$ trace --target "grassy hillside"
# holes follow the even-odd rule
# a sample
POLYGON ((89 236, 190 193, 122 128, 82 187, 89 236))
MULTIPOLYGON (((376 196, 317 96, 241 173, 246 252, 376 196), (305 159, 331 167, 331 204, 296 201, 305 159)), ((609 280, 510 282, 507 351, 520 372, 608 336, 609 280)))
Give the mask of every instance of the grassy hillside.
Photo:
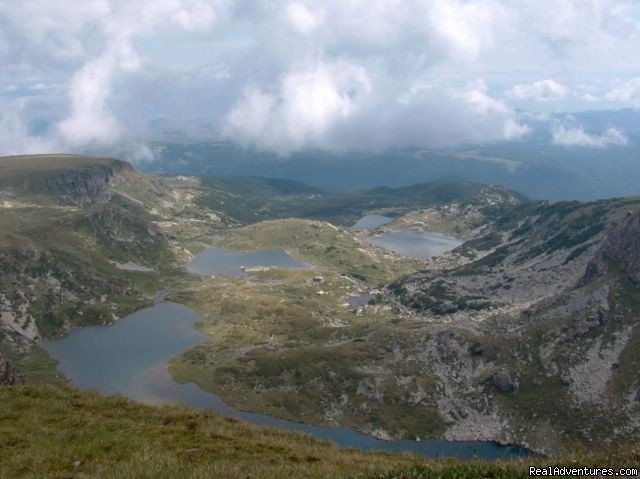
POLYGON ((236 224, 248 224, 272 218, 287 217, 290 213, 291 207, 301 202, 304 203, 320 201, 324 194, 321 190, 298 182, 288 180, 264 178, 240 177, 208 177, 200 179, 203 192, 196 202, 202 207, 224 212, 224 216, 235 219, 236 224))
POLYGON ((146 406, 118 397, 108 397, 63 387, 41 386, 13 386, 0 388, 0 451, 0 477, 41 478, 77 477, 114 478, 246 478, 277 479, 289 477, 302 478, 425 479, 527 478, 529 466, 546 467, 550 464, 571 467, 637 467, 640 461, 640 449, 631 444, 623 449, 602 448, 593 454, 576 453, 552 458, 536 457, 493 462, 443 459, 431 460, 406 454, 368 453, 343 449, 305 435, 252 425, 212 413, 172 405, 146 406))
POLYGON ((230 229, 221 234, 215 243, 220 246, 242 251, 284 249, 295 257, 319 267, 333 270, 367 282, 371 287, 385 284, 396 278, 414 271, 419 268, 420 262, 397 256, 370 246, 367 241, 351 231, 336 227, 329 223, 325 222, 296 219, 267 221, 239 228, 230 229))
POLYGON ((0 198, 28 197, 32 201, 42 201, 60 204, 80 205, 86 203, 92 203, 105 199, 106 190, 110 182, 121 174, 125 174, 134 170, 128 163, 114 158, 93 158, 75 155, 29 155, 29 156, 0 157, 0 198))
POLYGON ((211 413, 175 406, 145 406, 117 397, 107 397, 66 388, 26 386, 0 388, 0 450, 0 477, 40 478, 45 477, 143 477, 164 478, 197 477, 236 478, 241 477, 272 478, 371 477, 386 470, 411 466, 417 460, 407 455, 372 454, 337 449, 334 445, 303 435, 255 426, 211 413))

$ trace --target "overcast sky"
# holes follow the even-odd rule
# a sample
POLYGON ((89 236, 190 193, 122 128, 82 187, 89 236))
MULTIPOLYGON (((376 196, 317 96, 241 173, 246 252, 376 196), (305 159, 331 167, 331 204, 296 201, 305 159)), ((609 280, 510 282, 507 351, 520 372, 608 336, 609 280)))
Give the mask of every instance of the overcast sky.
MULTIPOLYGON (((0 154, 52 151, 76 151, 143 139, 152 120, 167 119, 169 125, 188 127, 199 134, 287 154, 307 148, 334 150, 375 149, 399 146, 435 146, 525 138, 531 131, 520 110, 539 113, 640 107, 640 2, 616 0, 319 0, 313 1, 241 0, 0 0, 0 154)), ((601 148, 628 142, 625 132, 614 128, 600 132, 585 132, 580 125, 552 124, 550 129, 554 143, 601 148)))

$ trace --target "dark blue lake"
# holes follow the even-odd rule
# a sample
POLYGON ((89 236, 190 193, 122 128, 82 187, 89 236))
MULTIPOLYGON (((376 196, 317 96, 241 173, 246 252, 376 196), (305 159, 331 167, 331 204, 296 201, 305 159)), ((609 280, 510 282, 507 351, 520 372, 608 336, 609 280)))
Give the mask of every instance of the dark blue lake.
POLYGON ((148 403, 179 402, 190 406, 213 410, 259 424, 308 433, 316 437, 332 441, 343 447, 351 447, 365 450, 408 451, 431 457, 442 456, 454 456, 460 458, 478 457, 492 459, 526 455, 526 450, 518 447, 508 447, 489 442, 453 442, 444 440, 400 441, 385 441, 342 427, 320 427, 287 421, 260 414, 237 411, 229 407, 216 395, 202 390, 195 384, 177 384, 168 372, 167 365, 170 358, 202 341, 206 337, 193 328, 200 317, 197 313, 182 305, 173 303, 161 303, 125 317, 113 325, 88 327, 73 331, 64 338, 43 343, 43 348, 59 362, 58 370, 63 373, 80 389, 91 389, 110 394, 121 394, 135 400, 148 403))

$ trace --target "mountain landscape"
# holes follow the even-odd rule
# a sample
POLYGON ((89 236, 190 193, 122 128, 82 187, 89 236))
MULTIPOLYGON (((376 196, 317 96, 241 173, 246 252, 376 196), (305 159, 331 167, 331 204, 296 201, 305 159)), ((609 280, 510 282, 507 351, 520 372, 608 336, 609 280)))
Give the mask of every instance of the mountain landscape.
MULTIPOLYGON (((634 444, 638 439, 637 323, 640 301, 639 199, 634 197, 588 202, 533 201, 502 187, 440 182, 332 194, 294 181, 231 177, 157 177, 145 175, 121 160, 64 155, 0 158, 2 249, 1 369, 2 384, 27 383, 2 394, 7 401, 36 403, 41 395, 62 398, 68 394, 92 408, 110 408, 108 400, 66 389, 55 362, 39 345, 89 325, 110 325, 130 313, 164 299, 183 304, 202 315, 197 327, 205 339, 172 359, 169 370, 178 383, 193 382, 234 408, 312 424, 346 426, 385 439, 445 438, 456 441, 491 441, 520 445, 538 453, 555 456, 634 444), (311 266, 301 269, 259 268, 240 276, 191 274, 185 267, 196 255, 210 246, 241 251, 282 250, 311 266), (370 240, 392 231, 436 231, 461 239, 461 246, 431 259, 413 259, 376 246, 370 240), (350 229, 360 216, 385 215, 390 222, 372 229, 350 229), (367 293, 366 301, 352 305, 349 300, 367 293)), ((406 459, 387 456, 366 471, 404 468, 406 459)), ((27 467, 19 461, 5 467, 27 467)), ((165 414, 197 414, 177 411, 165 414)))
POLYGON ((0 478, 331 478, 402 479, 516 478, 538 476, 638 477, 640 457, 640 37, 640 4, 635 0, 267 0, 24 0, 0 3, 0 478))

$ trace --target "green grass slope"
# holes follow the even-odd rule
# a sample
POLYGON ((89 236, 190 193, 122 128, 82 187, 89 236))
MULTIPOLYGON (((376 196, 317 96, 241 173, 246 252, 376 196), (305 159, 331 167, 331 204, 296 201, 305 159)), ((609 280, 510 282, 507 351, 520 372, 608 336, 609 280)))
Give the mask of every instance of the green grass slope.
POLYGON ((175 406, 144 406, 119 397, 106 397, 93 393, 47 386, 19 386, 0 388, 0 478, 83 477, 118 478, 146 477, 161 478, 273 478, 370 477, 387 470, 413 466, 417 460, 410 456, 340 450, 334 445, 304 435, 256 426, 212 413, 175 406))
POLYGON ((0 477, 7 478, 231 478, 332 478, 411 479, 529 478, 529 466, 547 467, 551 464, 561 467, 639 467, 640 448, 632 443, 621 449, 603 448, 590 454, 578 452, 550 458, 534 457, 500 461, 431 459, 405 454, 392 454, 341 449, 330 443, 301 434, 257 426, 209 412, 173 405, 152 406, 139 404, 119 397, 107 397, 91 392, 80 392, 71 388, 47 386, 14 386, 0 388, 0 477))

